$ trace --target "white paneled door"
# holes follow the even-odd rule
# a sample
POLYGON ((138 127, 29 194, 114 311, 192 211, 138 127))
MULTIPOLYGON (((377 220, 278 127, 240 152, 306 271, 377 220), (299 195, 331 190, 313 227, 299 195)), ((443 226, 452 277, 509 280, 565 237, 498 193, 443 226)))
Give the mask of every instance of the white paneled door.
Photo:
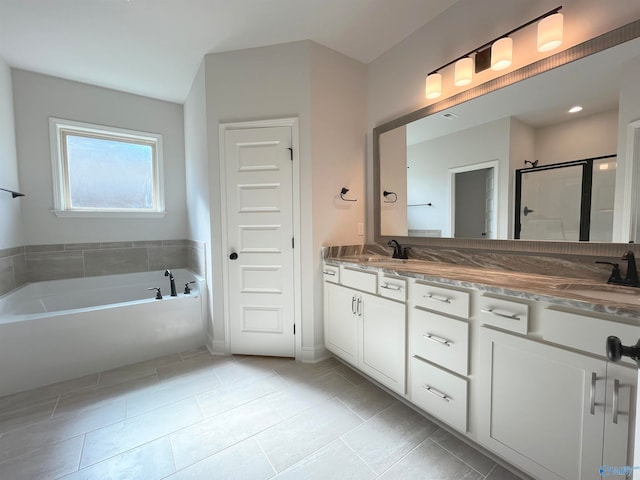
POLYGON ((295 357, 294 315, 293 192, 292 129, 288 127, 265 127, 225 130, 225 158, 226 184, 228 288, 230 341, 230 353, 295 357))

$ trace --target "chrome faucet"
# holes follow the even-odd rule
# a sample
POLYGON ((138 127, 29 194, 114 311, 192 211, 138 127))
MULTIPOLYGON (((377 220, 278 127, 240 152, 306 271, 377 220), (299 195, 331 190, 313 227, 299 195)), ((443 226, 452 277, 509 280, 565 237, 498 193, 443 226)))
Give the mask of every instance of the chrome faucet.
POLYGON ((165 270, 164 274, 165 278, 167 275, 169 278, 170 283, 171 295, 173 297, 177 296, 177 294, 175 282, 173 275, 170 270, 165 270))
POLYGON ((399 259, 408 259, 408 250, 410 250, 410 247, 402 247, 397 240, 393 239, 388 242, 387 246, 392 246, 394 247, 394 251, 392 257, 392 258, 399 259))

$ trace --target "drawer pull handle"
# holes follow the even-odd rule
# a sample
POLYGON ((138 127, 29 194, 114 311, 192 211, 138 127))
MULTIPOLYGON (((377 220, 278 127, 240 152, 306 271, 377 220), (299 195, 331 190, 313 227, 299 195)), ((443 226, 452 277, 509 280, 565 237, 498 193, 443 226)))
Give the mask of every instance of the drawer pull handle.
POLYGON ((495 316, 512 320, 516 320, 520 321, 521 319, 520 317, 514 314, 506 314, 497 312, 490 308, 488 309, 481 309, 481 312, 491 314, 495 316))
POLYGON ((442 297, 436 296, 432 294, 426 294, 428 295, 424 295, 423 297, 428 299, 438 301, 444 303, 450 304, 451 303, 451 299, 446 297, 442 297))
POLYGON ((618 420, 619 398, 619 393, 620 383, 618 379, 615 379, 614 382, 613 394, 612 411, 612 424, 618 424, 618 420))
POLYGON ((403 289, 399 286, 391 285, 387 284, 383 284, 379 287, 382 288, 394 291, 400 291, 403 289))
POLYGON ((323 272, 325 275, 336 276, 336 272, 332 271, 324 270, 323 272))
POLYGON ((450 397, 449 397, 445 394, 439 391, 428 385, 424 385, 422 388, 426 390, 431 394, 447 402, 451 401, 450 400, 450 397))
POLYGON ((597 376, 596 372, 592 372, 591 378, 590 395, 590 413, 591 415, 595 415, 596 398, 596 384, 597 376))
POLYGON ((451 347, 452 342, 441 337, 439 337, 429 333, 423 335, 424 338, 433 342, 443 345, 447 347, 451 347))

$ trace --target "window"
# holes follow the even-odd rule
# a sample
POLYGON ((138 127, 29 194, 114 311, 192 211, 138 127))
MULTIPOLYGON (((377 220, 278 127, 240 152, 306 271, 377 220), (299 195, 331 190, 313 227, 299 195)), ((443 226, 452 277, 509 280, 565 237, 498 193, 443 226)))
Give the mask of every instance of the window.
POLYGON ((54 181, 54 213, 59 216, 164 216, 162 164, 162 136, 154 134, 59 119, 50 117, 50 128, 54 181))

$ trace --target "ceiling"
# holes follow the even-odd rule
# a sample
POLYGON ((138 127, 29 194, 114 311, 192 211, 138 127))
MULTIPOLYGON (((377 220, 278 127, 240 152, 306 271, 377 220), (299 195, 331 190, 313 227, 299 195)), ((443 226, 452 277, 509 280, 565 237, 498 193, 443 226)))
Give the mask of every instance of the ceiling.
POLYGON ((203 56, 207 54, 309 39, 365 63, 370 62, 455 3, 458 0, 0 0, 0 55, 11 67, 23 69, 170 101, 182 103, 186 98, 203 56))

